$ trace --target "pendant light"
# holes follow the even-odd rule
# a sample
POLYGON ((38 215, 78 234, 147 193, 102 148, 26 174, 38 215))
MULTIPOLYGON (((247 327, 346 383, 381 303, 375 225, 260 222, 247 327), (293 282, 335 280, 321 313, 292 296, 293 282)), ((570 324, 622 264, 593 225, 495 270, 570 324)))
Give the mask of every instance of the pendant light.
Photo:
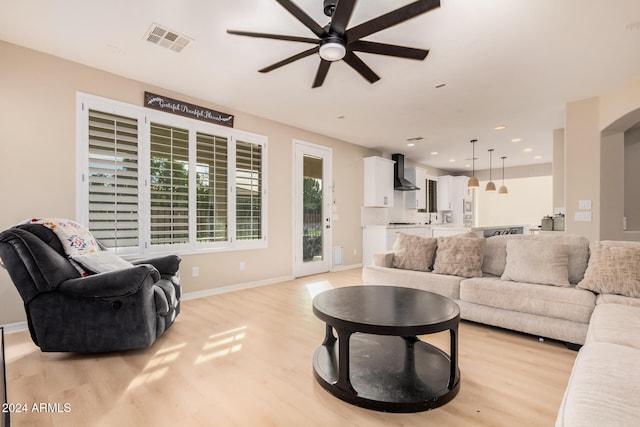
POLYGON ((502 185, 499 189, 498 194, 502 195, 506 195, 508 194, 508 190, 506 186, 504 184, 504 162, 506 158, 507 157, 503 156, 501 157, 502 161, 502 185))
POLYGON ((485 188, 486 192, 495 192, 496 188, 495 184, 492 180, 492 153, 495 149, 489 149, 490 157, 490 180, 487 184, 485 188))
POLYGON ((468 182, 468 188, 473 189, 479 188, 479 181, 477 177, 475 175, 475 144, 478 140, 474 139, 470 141, 472 144, 472 175, 468 182))

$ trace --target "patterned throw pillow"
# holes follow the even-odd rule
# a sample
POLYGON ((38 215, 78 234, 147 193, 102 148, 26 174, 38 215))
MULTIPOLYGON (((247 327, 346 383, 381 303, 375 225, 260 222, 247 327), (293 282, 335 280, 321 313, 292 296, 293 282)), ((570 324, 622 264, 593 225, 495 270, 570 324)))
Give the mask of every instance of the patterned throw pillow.
POLYGON ((481 270, 484 254, 486 240, 472 233, 437 238, 437 249, 433 272, 438 274, 453 275, 463 277, 482 277, 482 270, 481 270))
POLYGON ((60 240, 67 256, 71 257, 99 251, 100 249, 96 241, 87 228, 73 221, 66 219, 61 219, 51 218, 49 219, 42 219, 32 220, 32 223, 41 224, 50 229, 55 233, 60 240))
POLYGON ((561 243, 553 243, 542 240, 512 240, 507 242, 506 266, 501 277, 502 280, 566 287, 570 286, 568 268, 569 246, 561 243))
POLYGON ((393 267, 407 270, 428 271, 432 268, 434 256, 436 250, 437 240, 434 238, 430 238, 399 233, 393 247, 393 267))
POLYGON ((46 219, 33 219, 30 223, 40 224, 48 228, 54 232, 60 241, 69 260, 82 276, 88 276, 87 271, 74 261, 72 257, 100 251, 99 245, 87 228, 73 221, 66 219, 48 218, 46 219))
POLYGON ((590 247, 591 253, 587 269, 583 280, 578 283, 577 287, 604 294, 617 294, 640 299, 640 245, 610 245, 599 242, 591 242, 590 247))

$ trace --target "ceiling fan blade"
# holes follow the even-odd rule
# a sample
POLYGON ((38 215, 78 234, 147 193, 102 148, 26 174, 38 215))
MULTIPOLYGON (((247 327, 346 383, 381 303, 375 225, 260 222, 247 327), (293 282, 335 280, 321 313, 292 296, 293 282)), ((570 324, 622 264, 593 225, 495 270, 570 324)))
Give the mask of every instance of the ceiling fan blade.
POLYGON ((275 0, 288 11, 297 19, 313 32, 317 37, 322 37, 327 35, 326 31, 307 14, 290 0, 275 0))
POLYGON ((321 59, 312 87, 312 88, 321 87, 326 77, 330 67, 331 63, 332 62, 328 61, 321 59))
POLYGON ((329 32, 339 34, 341 35, 345 33, 347 26, 353 12, 356 0, 339 0, 334 11, 331 21, 329 32))
POLYGON ((410 19, 416 16, 427 12, 435 8, 440 7, 440 0, 419 0, 388 13, 375 18, 347 30, 346 35, 347 40, 353 42, 362 38, 410 19))
POLYGON ((359 58, 352 52, 348 51, 343 60, 360 74, 367 80, 371 83, 378 81, 381 78, 359 58))
POLYGON ((308 50, 299 53, 282 60, 262 69, 257 70, 262 73, 266 73, 283 66, 316 53, 319 51, 319 47, 315 47, 308 50))
POLYGON ((294 36, 274 34, 262 33, 244 31, 228 30, 227 31, 228 34, 261 38, 273 39, 280 40, 301 42, 319 44, 319 40, 305 37, 294 36))
POLYGON ((376 54, 418 60, 424 60, 430 51, 427 50, 414 48, 387 44, 375 42, 369 42, 360 40, 349 44, 349 48, 354 51, 376 54))

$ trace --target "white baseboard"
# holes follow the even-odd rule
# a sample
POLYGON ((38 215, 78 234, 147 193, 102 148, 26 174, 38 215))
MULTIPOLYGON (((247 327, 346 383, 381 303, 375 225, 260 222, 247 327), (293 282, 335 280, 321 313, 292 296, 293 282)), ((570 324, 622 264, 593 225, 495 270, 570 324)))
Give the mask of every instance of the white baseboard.
POLYGON ((28 324, 25 320, 24 322, 19 322, 2 325, 3 329, 4 329, 5 333, 10 333, 22 331, 28 329, 28 324))
POLYGON ((283 276, 259 281, 243 283, 240 284, 227 286, 199 291, 189 292, 182 295, 181 299, 182 301, 192 299, 200 298, 230 292, 258 287, 282 282, 294 279, 294 276, 283 276))
POLYGON ((362 266, 361 262, 360 264, 354 264, 342 266, 334 266, 331 270, 331 272, 334 272, 348 270, 352 269, 361 268, 362 266))

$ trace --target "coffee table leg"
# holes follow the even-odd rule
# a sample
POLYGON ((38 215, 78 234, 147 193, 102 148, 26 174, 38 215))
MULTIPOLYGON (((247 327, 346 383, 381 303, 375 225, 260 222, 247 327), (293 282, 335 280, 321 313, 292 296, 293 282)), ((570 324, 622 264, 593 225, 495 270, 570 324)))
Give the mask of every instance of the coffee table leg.
POLYGON ((458 326, 457 324, 452 328, 450 330, 450 377, 448 387, 451 391, 459 379, 458 376, 458 351, 457 347, 458 341, 458 326))
POLYGON ((350 364, 349 362, 350 358, 349 343, 352 332, 336 329, 338 336, 338 343, 339 347, 338 350, 339 354, 338 371, 338 380, 336 386, 345 391, 355 395, 357 394, 350 381, 350 364))
POLYGON ((336 342, 336 338, 333 333, 333 327, 328 324, 326 324, 326 331, 324 340, 322 344, 328 347, 332 346, 336 342))

